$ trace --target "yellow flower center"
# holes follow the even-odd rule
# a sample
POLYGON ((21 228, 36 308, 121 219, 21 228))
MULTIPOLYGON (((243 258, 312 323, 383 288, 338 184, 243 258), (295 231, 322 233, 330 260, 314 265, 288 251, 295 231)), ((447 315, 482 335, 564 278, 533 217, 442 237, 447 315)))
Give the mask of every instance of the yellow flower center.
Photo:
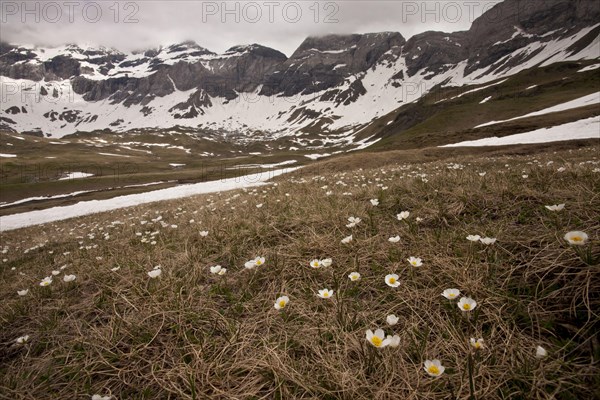
POLYGON ((280 300, 279 303, 280 308, 284 308, 286 305, 286 304, 285 300, 280 300))
POLYGON ((329 297, 330 296, 329 292, 324 292, 323 295, 323 297, 329 297))
POLYGON ((475 342, 473 345, 475 349, 480 349, 481 347, 482 346, 480 342, 475 342))
POLYGON ((376 336, 374 336, 371 338, 371 342, 375 347, 379 347, 381 346, 383 341, 380 337, 376 336))
POLYGON ((438 375, 440 372, 439 368, 437 366, 433 365, 432 365, 428 367, 428 372, 433 375, 438 375))
POLYGON ((457 296, 455 294, 451 293, 452 294, 448 294, 448 297, 451 299, 453 299, 457 296))
POLYGON ((471 305, 467 303, 463 304, 463 309, 465 310, 469 310, 471 309, 471 305))
POLYGON ((582 238, 578 236, 573 236, 571 240, 575 242, 579 242, 584 240, 582 238))
POLYGON ((389 283, 391 284, 395 284, 396 283, 396 279, 394 277, 390 277, 389 279, 389 283))
POLYGON ((263 263, 259 260, 255 262, 256 265, 260 265, 263 263))

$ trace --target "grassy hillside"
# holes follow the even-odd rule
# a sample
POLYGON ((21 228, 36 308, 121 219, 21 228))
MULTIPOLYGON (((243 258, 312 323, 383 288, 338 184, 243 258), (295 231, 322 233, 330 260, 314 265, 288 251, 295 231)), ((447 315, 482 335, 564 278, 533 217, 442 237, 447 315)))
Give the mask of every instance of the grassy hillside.
POLYGON ((573 100, 600 91, 600 77, 596 70, 585 72, 577 72, 586 66, 597 62, 558 63, 547 67, 527 70, 507 78, 498 79, 494 82, 473 86, 443 88, 439 86, 428 89, 429 93, 415 103, 407 104, 375 122, 361 133, 366 137, 374 136, 383 139, 370 148, 382 151, 391 149, 420 148, 496 136, 500 137, 535 130, 540 128, 558 125, 598 115, 600 111, 597 105, 496 125, 478 128, 473 127, 492 121, 504 120, 520 116, 573 100))
POLYGON ((2 234, 0 293, 0 399, 90 398, 94 393, 118 399, 460 399, 586 399, 599 397, 600 263, 600 163, 597 143, 580 147, 557 145, 482 150, 480 155, 459 154, 452 158, 438 150, 356 154, 304 168, 256 190, 222 193, 116 211, 2 234), (398 347, 377 348, 366 340, 367 331, 379 328, 398 339, 398 347), (473 311, 463 311, 440 293, 452 287, 478 302, 473 311), (582 246, 571 245, 562 237, 573 229, 586 232, 590 239, 582 246), (424 369, 425 360, 439 359, 446 370, 438 377, 429 376, 424 369), (468 234, 498 239, 493 245, 468 241, 468 234), (310 260, 332 258, 332 265, 312 269, 310 260), (397 274, 401 285, 392 288, 384 281, 387 274, 397 274), (280 296, 289 296, 289 303, 280 311, 273 306, 280 296), (247 270, 246 262, 264 256, 264 264, 247 270), (406 261, 411 256, 423 258, 423 266, 413 267, 406 261), (334 291, 332 298, 318 298, 318 291, 326 288, 334 291), (219 265, 228 270, 224 275, 212 274, 210 267, 219 265), (476 351, 469 339, 484 339, 484 347, 476 351), (552 212, 544 206, 565 203, 564 210, 552 212), (55 270, 57 274, 47 287, 39 284, 55 270), (536 358, 537 345, 548 351, 546 357, 536 358), (385 321, 391 313, 399 319, 392 327, 385 321), (161 274, 155 279, 147 274, 160 265, 161 274), (355 227, 348 227, 350 216, 362 219, 355 227), (360 281, 350 281, 350 272, 360 272, 360 281), (396 219, 401 211, 411 212, 405 220, 396 219), (72 282, 64 282, 66 275, 76 275, 72 282), (24 334, 29 336, 25 343, 16 343, 24 334), (352 234, 350 243, 340 242, 352 234), (387 240, 398 235, 398 243, 387 240))
POLYGON ((182 133, 130 133, 122 135, 110 134, 81 134, 59 140, 11 134, 0 132, 1 152, 17 156, 10 158, 0 157, 0 203, 10 203, 26 198, 62 195, 77 192, 87 192, 72 197, 23 204, 0 208, 0 215, 19 213, 33 209, 62 205, 84 200, 110 198, 115 196, 168 187, 180 184, 200 182, 245 175, 265 169, 261 168, 247 168, 248 165, 265 164, 275 164, 285 161, 296 160, 299 165, 309 160, 300 153, 289 151, 276 151, 272 153, 262 145, 231 144, 226 142, 216 143, 182 133), (73 172, 82 172, 94 175, 84 179, 60 179, 73 172), (139 186, 154 183, 151 187, 139 186))

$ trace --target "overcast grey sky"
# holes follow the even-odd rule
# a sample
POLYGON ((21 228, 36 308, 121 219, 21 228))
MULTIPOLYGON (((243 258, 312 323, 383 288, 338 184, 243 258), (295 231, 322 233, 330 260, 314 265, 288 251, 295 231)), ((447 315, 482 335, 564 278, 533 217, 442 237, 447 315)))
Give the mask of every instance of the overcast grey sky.
POLYGON ((475 18, 502 0, 460 1, 416 1, 394 0, 318 1, 314 0, 286 1, 161 1, 69 0, 47 1, 14 1, 0 0, 0 39, 9 43, 54 46, 70 43, 100 45, 127 51, 150 48, 186 40, 193 40, 210 50, 220 53, 237 44, 259 43, 279 50, 290 56, 306 37, 334 33, 361 33, 391 31, 399 32, 408 39, 415 34, 430 30, 450 32, 467 30, 475 18))

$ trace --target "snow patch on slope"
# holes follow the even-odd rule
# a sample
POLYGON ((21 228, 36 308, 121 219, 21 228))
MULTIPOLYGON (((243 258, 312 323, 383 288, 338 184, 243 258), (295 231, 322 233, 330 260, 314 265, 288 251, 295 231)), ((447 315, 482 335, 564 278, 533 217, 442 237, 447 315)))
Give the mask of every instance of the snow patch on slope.
POLYGON ((149 192, 116 197, 111 199, 101 200, 83 201, 73 205, 56 207, 0 217, 0 232, 6 231, 68 219, 76 217, 155 202, 182 198, 196 195, 265 185, 267 181, 277 176, 294 171, 298 168, 285 169, 263 172, 239 177, 179 186, 149 192))
POLYGON ((445 145, 439 147, 470 147, 493 146, 542 143, 582 139, 600 139, 600 116, 581 120, 575 122, 518 134, 502 137, 494 137, 470 141, 466 141, 454 144, 445 145))
POLYGON ((600 104, 600 91, 580 98, 538 111, 534 112, 521 116, 506 120, 498 121, 493 121, 476 126, 473 128, 479 128, 521 119, 553 113, 587 106, 595 104, 600 104))
POLYGON ((59 178, 59 180, 68 180, 85 178, 89 177, 94 176, 94 174, 82 172, 70 172, 72 173, 68 173, 65 177, 59 178))

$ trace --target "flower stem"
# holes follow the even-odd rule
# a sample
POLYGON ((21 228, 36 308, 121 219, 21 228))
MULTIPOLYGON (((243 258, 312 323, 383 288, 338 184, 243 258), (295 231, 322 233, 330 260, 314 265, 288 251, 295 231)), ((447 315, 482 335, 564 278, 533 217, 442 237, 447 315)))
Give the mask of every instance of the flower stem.
POLYGON ((470 393, 469 400, 476 400, 475 394, 474 381, 473 375, 474 373, 474 365, 471 351, 469 351, 468 356, 468 363, 469 383, 470 393))

